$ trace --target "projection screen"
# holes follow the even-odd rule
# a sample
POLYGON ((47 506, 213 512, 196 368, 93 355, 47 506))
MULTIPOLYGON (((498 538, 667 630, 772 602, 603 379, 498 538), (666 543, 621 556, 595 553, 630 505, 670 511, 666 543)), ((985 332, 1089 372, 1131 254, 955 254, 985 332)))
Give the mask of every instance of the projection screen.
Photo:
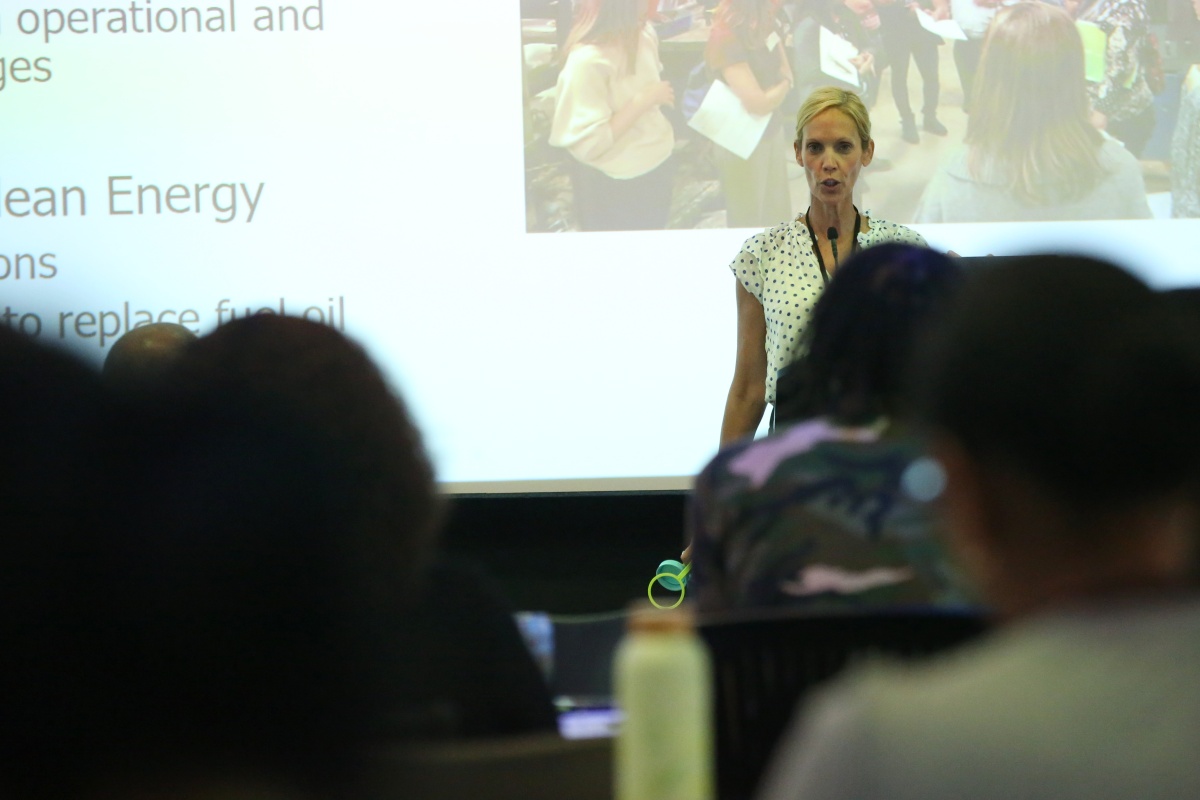
MULTIPOLYGON (((79 350, 99 364, 118 335, 146 321, 177 321, 202 334, 232 319, 259 312, 301 315, 342 329, 368 349, 412 408, 449 492, 681 489, 714 452, 735 349, 734 281, 727 266, 753 228, 728 228, 711 143, 668 106, 676 168, 670 217, 659 230, 579 231, 572 207, 572 153, 549 142, 570 7, 558 1, 469 0, 453 3, 323 0, 259 5, 246 0, 68 0, 52 4, 2 0, 0 12, 0 323, 79 350)), ((1052 249, 1096 253, 1128 265, 1160 287, 1200 282, 1197 220, 1173 217, 1171 148, 1194 54, 1196 14, 1184 1, 1151 9, 1168 85, 1155 96, 1156 129, 1140 160, 1152 218, 920 224, 914 212, 933 170, 963 138, 967 121, 950 39, 937 46, 941 80, 938 113, 949 134, 905 143, 884 69, 872 110, 878 163, 865 169, 857 190, 861 210, 920 230, 932 246, 970 256, 1052 249)), ((710 33, 713 4, 662 1, 653 21, 662 69, 679 106, 710 33)), ((805 178, 790 155, 791 136, 776 157, 797 214, 808 200, 805 178)), ((922 77, 909 69, 910 96, 919 104, 922 77)))

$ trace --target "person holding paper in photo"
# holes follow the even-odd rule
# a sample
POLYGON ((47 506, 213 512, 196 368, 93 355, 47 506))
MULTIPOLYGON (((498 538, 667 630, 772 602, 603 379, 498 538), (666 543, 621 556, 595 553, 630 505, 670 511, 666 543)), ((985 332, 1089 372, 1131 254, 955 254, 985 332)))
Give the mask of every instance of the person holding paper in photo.
POLYGON ((1140 164, 1122 145, 1094 128, 1090 121, 1082 42, 1073 20, 1063 11, 1043 3, 1025 2, 999 10, 988 32, 978 72, 964 144, 948 153, 927 186, 914 216, 917 223, 1116 219, 1151 217, 1140 164))
POLYGON ((582 230, 632 230, 665 228, 668 221, 673 185, 674 131, 660 107, 674 104, 673 87, 661 77, 657 35, 648 20, 651 0, 580 0, 575 21, 563 49, 567 57, 557 82, 555 110, 549 144, 567 149, 576 161, 572 179, 576 210, 582 230))
POLYGON ((804 170, 810 193, 810 205, 805 213, 749 238, 730 265, 736 279, 738 341, 734 375, 726 401, 721 430, 722 445, 755 432, 767 404, 775 404, 777 373, 803 355, 802 341, 815 302, 841 261, 859 250, 890 241, 925 246, 925 240, 913 230, 860 213, 853 203, 853 190, 862 169, 871 163, 875 150, 869 115, 858 95, 832 86, 814 90, 798 110, 794 148, 796 161, 804 170))
MULTIPOLYGON (((794 82, 781 31, 776 19, 778 0, 722 0, 716 9, 705 56, 707 64, 717 78, 725 83, 737 97, 746 113, 758 116, 774 114, 787 97, 794 82)), ((726 199, 727 227, 759 227, 778 223, 791 217, 792 211, 786 171, 783 164, 786 148, 783 125, 779 119, 772 119, 751 155, 746 159, 721 148, 716 148, 716 158, 726 199)))
POLYGON ((1157 62, 1158 58, 1154 43, 1150 40, 1149 17, 1144 0, 1065 0, 1063 7, 1078 20, 1099 27, 1107 37, 1105 57, 1105 73, 1102 81, 1088 85, 1093 107, 1092 123, 1122 142, 1131 153, 1140 157, 1153 132, 1155 121, 1153 102, 1154 94, 1149 82, 1152 62, 1157 62))
POLYGON ((804 97, 815 88, 832 84, 858 93, 868 109, 872 108, 878 91, 881 67, 877 55, 882 46, 878 36, 879 18, 870 0, 854 0, 848 3, 841 0, 796 0, 790 6, 793 29, 791 51, 797 91, 804 97), (822 39, 827 41, 830 34, 846 42, 846 51, 855 53, 848 58, 850 70, 844 75, 833 76, 823 68, 831 54, 821 47, 822 39))

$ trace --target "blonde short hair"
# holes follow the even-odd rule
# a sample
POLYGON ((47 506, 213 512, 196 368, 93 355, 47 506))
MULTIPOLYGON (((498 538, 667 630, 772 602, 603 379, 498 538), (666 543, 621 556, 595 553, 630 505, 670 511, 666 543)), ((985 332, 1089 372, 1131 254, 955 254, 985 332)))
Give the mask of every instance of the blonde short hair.
POLYGON ((871 138, 871 122, 866 108, 859 96, 855 93, 830 86, 817 88, 809 94, 798 110, 795 130, 797 143, 802 140, 804 128, 819 114, 830 109, 838 109, 847 115, 853 122, 859 135, 862 147, 866 148, 871 138))

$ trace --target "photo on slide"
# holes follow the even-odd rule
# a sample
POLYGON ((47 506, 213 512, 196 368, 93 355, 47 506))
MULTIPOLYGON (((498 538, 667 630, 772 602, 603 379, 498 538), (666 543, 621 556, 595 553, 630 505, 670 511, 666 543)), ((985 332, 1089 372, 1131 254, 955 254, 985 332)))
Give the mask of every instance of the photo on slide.
POLYGON ((1097 220, 1200 217, 1200 0, 1063 0, 1062 4, 990 0, 639 0, 521 0, 526 226, 527 232, 770 227, 803 212, 810 202, 808 180, 793 151, 795 115, 813 88, 833 86, 859 94, 869 111, 876 156, 855 185, 855 204, 874 216, 904 224, 1097 220))

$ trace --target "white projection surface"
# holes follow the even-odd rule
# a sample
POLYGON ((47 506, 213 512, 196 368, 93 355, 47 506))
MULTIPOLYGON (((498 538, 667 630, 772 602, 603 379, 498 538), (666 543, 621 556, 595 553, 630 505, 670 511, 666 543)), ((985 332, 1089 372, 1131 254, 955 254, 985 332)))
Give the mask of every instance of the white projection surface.
MULTIPOLYGON (((149 319, 180 322, 201 333, 258 309, 301 315, 334 325, 366 346, 407 401, 425 434, 440 477, 450 491, 481 491, 682 488, 714 452, 735 350, 734 282, 726 266, 750 230, 708 229, 594 233, 532 233, 527 228, 520 16, 517 0, 441 2, 356 0, 259 4, 245 0, 70 0, 56 5, 0 0, 0 258, 0 323, 83 351, 98 364, 121 332, 149 319), (119 11, 127 31, 113 31, 119 11)), ((934 246, 971 256, 1063 248, 1100 254, 1128 264, 1161 286, 1198 283, 1196 220, 917 226, 934 246)))

